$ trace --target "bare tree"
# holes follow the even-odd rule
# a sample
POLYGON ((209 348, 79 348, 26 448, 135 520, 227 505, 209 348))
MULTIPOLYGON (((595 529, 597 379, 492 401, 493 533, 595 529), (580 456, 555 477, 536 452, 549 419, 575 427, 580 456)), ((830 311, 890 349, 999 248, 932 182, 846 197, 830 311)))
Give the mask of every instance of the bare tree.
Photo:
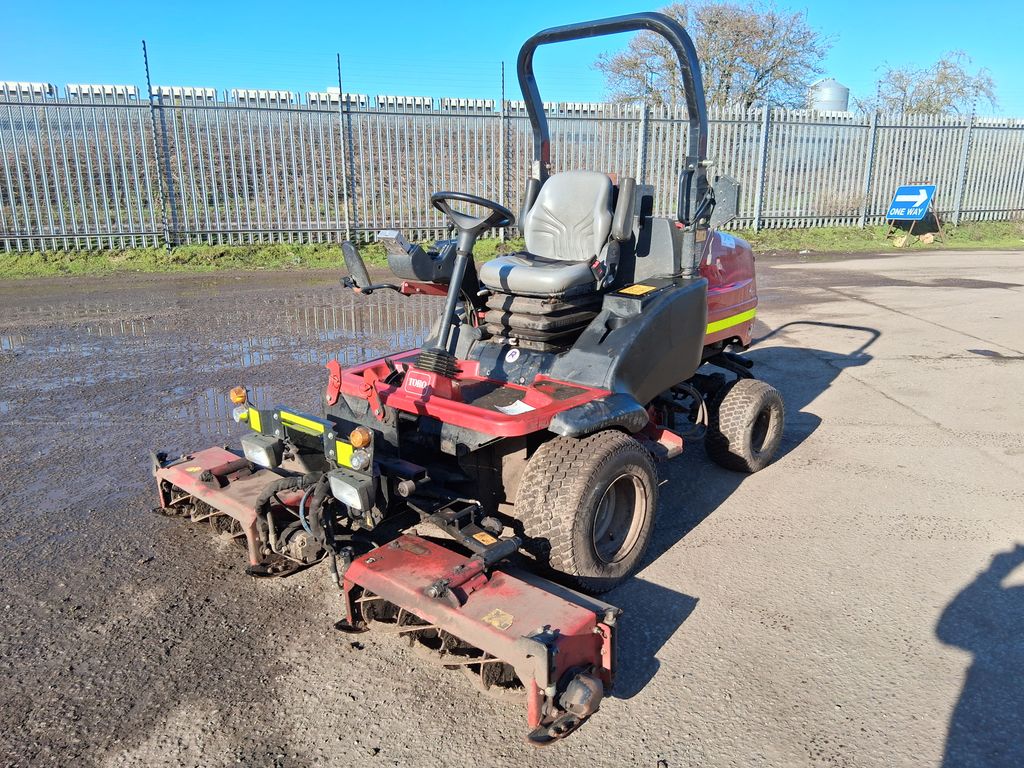
MULTIPOLYGON (((661 10, 685 26, 694 40, 702 65, 702 74, 708 103, 716 105, 739 105, 746 108, 763 103, 782 106, 798 106, 804 103, 808 86, 822 71, 821 62, 833 41, 808 25, 805 14, 780 11, 770 5, 743 5, 725 2, 698 2, 672 4, 661 10)), ((669 44, 658 35, 645 31, 637 34, 624 51, 599 57, 595 66, 604 73, 611 97, 617 101, 643 100, 654 105, 676 106, 685 103, 677 59, 669 44)))
POLYGON ((858 106, 865 111, 881 111, 902 114, 960 114, 973 112, 980 103, 986 103, 995 108, 997 104, 994 81, 986 69, 980 69, 972 74, 968 69, 971 60, 964 51, 951 51, 943 55, 937 62, 925 68, 887 66, 876 84, 876 97, 858 101, 858 106))

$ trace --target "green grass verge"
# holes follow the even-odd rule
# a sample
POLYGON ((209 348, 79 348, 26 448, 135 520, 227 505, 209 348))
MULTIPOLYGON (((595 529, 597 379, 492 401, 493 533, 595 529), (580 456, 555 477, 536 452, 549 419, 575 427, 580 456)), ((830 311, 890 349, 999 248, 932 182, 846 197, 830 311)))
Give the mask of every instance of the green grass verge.
MULTIPOLYGON (((0 279, 9 279, 69 275, 97 275, 130 272, 148 273, 163 272, 203 272, 229 270, 344 269, 344 262, 338 244, 297 244, 277 243, 244 245, 183 245, 169 251, 164 248, 148 248, 93 251, 52 251, 0 254, 0 279)), ((499 253, 523 249, 523 240, 510 240, 504 244, 494 237, 478 241, 474 254, 478 260, 490 259, 499 253)), ((387 261, 383 247, 377 244, 368 244, 359 248, 368 267, 386 267, 387 261)))
MULTIPOLYGON (((766 229, 756 232, 749 230, 737 230, 736 234, 748 240, 756 252, 763 253, 779 252, 788 253, 807 251, 814 253, 837 253, 896 252, 902 250, 987 249, 1024 249, 1024 222, 1018 221, 1000 222, 966 222, 957 227, 949 226, 945 229, 945 243, 937 238, 932 244, 922 243, 915 234, 913 241, 902 249, 897 248, 892 239, 886 240, 887 226, 874 226, 865 228, 847 227, 800 229, 766 229)), ((905 233, 897 232, 897 236, 905 233)))
MULTIPOLYGON (((338 244, 285 244, 222 245, 182 245, 170 251, 160 248, 89 251, 56 251, 0 254, 0 280, 67 275, 97 275, 130 272, 205 272, 219 270, 344 269, 338 244)), ((864 228, 765 229, 758 232, 737 229, 736 234, 748 240, 758 253, 798 253, 802 251, 821 253, 898 252, 893 240, 885 240, 886 226, 864 228)), ((973 222, 947 228, 945 243, 939 241, 929 244, 914 242, 908 246, 908 250, 939 249, 1024 249, 1024 222, 973 222)), ((477 260, 486 260, 499 253, 522 249, 522 239, 502 243, 493 237, 478 242, 475 251, 477 260)), ((368 244, 360 249, 369 267, 386 267, 386 259, 382 245, 368 244)))

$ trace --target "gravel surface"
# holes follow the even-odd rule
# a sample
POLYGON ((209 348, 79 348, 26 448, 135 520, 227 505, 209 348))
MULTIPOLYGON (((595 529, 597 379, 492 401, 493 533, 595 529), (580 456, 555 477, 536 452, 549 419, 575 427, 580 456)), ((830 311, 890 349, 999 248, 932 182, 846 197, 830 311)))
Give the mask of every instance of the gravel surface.
POLYGON ((619 683, 596 717, 566 741, 539 752, 523 744, 523 711, 476 694, 463 677, 424 665, 396 638, 333 632, 338 606, 325 572, 315 568, 285 580, 255 581, 244 575, 242 551, 201 528, 150 513, 156 498, 145 455, 152 446, 174 452, 237 439, 224 393, 245 382, 260 400, 314 409, 331 355, 347 364, 418 343, 438 306, 436 300, 378 296, 356 301, 327 273, 128 277, 0 283, 0 486, 3 630, 0 634, 0 765, 436 765, 845 766, 1024 765, 1024 551, 1024 340, 1021 335, 1024 264, 1019 253, 916 254, 800 263, 762 259, 756 372, 783 392, 789 414, 781 459, 756 476, 736 475, 711 464, 697 443, 661 470, 664 483, 655 543, 640 574, 607 597, 623 608, 619 683))

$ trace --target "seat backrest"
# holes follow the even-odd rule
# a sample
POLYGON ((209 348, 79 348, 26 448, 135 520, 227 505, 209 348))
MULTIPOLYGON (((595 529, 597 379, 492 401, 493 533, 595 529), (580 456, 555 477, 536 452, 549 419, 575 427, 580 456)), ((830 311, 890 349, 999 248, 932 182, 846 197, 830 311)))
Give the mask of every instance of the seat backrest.
POLYGON ((550 176, 542 186, 533 205, 522 218, 520 224, 525 237, 526 249, 530 254, 561 261, 587 261, 600 256, 608 241, 613 215, 611 205, 613 190, 611 179, 606 174, 590 171, 567 171, 550 176))

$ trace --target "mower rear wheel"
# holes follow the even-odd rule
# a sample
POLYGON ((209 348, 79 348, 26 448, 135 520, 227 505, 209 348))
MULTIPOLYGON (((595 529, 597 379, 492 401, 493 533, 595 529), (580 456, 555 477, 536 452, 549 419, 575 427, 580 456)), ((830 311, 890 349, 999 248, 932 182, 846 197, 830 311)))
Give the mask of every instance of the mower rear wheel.
POLYGON ((784 425, 784 405, 780 393, 767 383, 756 379, 741 378, 723 388, 712 400, 708 408, 708 427, 705 439, 705 447, 709 457, 724 468, 752 474, 762 469, 771 462, 781 443, 784 425))
POLYGON ((520 482, 513 513, 522 525, 526 550, 536 557, 539 564, 573 587, 594 594, 610 590, 630 575, 643 558, 653 531, 658 486, 656 471, 649 453, 633 437, 609 429, 580 439, 557 437, 542 445, 530 459, 520 482))

